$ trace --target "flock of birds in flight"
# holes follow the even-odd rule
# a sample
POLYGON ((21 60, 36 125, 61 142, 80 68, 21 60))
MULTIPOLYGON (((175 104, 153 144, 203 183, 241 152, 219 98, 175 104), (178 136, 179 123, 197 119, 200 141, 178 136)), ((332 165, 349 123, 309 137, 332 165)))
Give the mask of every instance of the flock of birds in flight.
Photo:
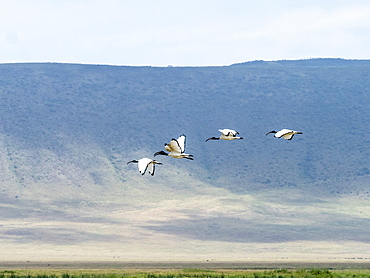
MULTIPOLYGON (((154 157, 158 155, 164 155, 179 159, 184 158, 191 160, 193 160, 193 155, 185 153, 186 137, 183 133, 178 139, 173 138, 169 143, 164 145, 164 149, 168 152, 163 151, 159 151, 154 154, 154 157)), ((161 165, 163 164, 153 159, 147 158, 141 158, 143 159, 129 161, 127 164, 132 163, 137 163, 139 170, 140 174, 145 175, 146 171, 153 176, 155 171, 155 164, 161 165)), ((239 140, 244 138, 237 136, 240 133, 231 129, 218 129, 222 134, 218 137, 212 137, 207 139, 206 142, 210 140, 239 140)), ((283 129, 279 131, 274 130, 265 134, 275 133, 274 137, 279 138, 283 138, 287 140, 291 140, 295 134, 302 134, 302 132, 288 129, 283 129)))

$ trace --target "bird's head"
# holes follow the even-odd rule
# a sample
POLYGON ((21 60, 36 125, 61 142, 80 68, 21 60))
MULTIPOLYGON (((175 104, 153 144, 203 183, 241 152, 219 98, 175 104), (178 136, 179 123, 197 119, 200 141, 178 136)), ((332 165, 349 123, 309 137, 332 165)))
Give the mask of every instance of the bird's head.
POLYGON ((169 155, 165 152, 163 151, 159 151, 155 153, 154 156, 161 155, 169 155))
POLYGON ((271 133, 278 133, 274 130, 272 131, 271 131, 265 134, 267 135, 271 133))
POLYGON ((207 139, 206 138, 206 142, 210 140, 218 140, 220 139, 216 137, 212 137, 207 139))

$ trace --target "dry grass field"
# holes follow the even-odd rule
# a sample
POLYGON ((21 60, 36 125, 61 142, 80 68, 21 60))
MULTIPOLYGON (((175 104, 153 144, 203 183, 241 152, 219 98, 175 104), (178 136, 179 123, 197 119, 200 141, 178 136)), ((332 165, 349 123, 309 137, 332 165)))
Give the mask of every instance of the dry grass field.
POLYGON ((340 262, 334 263, 312 262, 288 262, 284 263, 274 262, 205 262, 203 263, 195 262, 99 262, 7 262, 0 262, 0 277, 5 278, 120 278, 125 277, 132 278, 172 278, 181 277, 231 278, 305 278, 329 278, 370 277, 370 263, 350 263, 340 262))
POLYGON ((370 260, 359 262, 349 261, 347 262, 343 261, 322 262, 318 261, 248 261, 244 262, 238 261, 212 262, 210 261, 206 262, 184 261, 180 262, 170 261, 166 262, 146 261, 118 262, 108 261, 28 261, 14 261, 0 262, 0 273, 9 270, 23 270, 35 274, 42 272, 57 273, 66 271, 79 272, 93 272, 97 271, 104 272, 111 272, 144 271, 159 271, 186 270, 201 270, 224 271, 247 271, 264 270, 287 269, 323 269, 338 270, 355 269, 370 270, 370 260))

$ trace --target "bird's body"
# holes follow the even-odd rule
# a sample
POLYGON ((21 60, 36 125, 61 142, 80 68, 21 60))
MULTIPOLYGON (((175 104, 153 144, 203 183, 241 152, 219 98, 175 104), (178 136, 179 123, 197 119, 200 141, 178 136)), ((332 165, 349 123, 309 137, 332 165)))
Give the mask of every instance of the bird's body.
POLYGON ((292 139, 295 134, 303 134, 302 132, 298 131, 296 131, 288 129, 283 129, 279 131, 271 131, 266 134, 267 135, 271 133, 275 133, 274 137, 279 138, 283 138, 287 140, 292 140, 292 139))
POLYGON ((155 153, 154 156, 160 155, 164 155, 179 159, 184 158, 191 160, 193 160, 192 155, 188 154, 185 153, 186 140, 186 136, 184 134, 180 135, 178 139, 173 138, 170 142, 170 143, 164 145, 165 150, 169 152, 168 153, 161 151, 155 153))
POLYGON ((147 170, 149 171, 147 172, 153 176, 155 171, 155 164, 157 164, 161 165, 163 164, 155 160, 153 160, 149 158, 143 158, 139 160, 133 160, 128 162, 127 164, 132 163, 138 163, 138 166, 140 174, 144 175, 147 170))
POLYGON ((210 140, 234 140, 243 139, 242 137, 236 136, 240 133, 234 130, 228 129, 219 129, 220 133, 221 131, 221 136, 219 137, 212 137, 207 139, 206 142, 210 140))

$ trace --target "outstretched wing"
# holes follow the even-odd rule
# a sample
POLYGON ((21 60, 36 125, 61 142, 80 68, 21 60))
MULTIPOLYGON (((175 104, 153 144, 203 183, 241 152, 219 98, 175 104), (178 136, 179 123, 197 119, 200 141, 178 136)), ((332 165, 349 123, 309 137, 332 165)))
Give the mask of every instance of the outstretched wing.
POLYGON ((149 163, 147 167, 148 171, 148 173, 152 175, 153 177, 155 170, 155 163, 154 165, 153 161, 149 163))
POLYGON ((234 137, 238 134, 239 134, 237 131, 229 129, 219 129, 220 132, 226 136, 234 137))
MULTIPOLYGON (((165 145, 165 149, 170 152, 173 152, 182 153, 183 151, 180 144, 181 142, 182 145, 181 140, 180 143, 179 142, 178 140, 173 138, 170 142, 169 144, 165 145)), ((180 135, 179 140, 181 137, 180 135)))
POLYGON ((293 132, 289 132, 291 133, 287 133, 283 135, 283 138, 287 140, 291 140, 293 138, 294 134, 293 132))
POLYGON ((177 140, 179 146, 181 150, 181 153, 184 153, 185 152, 186 142, 186 137, 183 133, 182 136, 181 134, 177 140))
POLYGON ((171 144, 170 146, 171 142, 170 141, 170 144, 169 144, 165 144, 164 148, 165 148, 166 151, 171 152, 172 152, 172 149, 171 144))
POLYGON ((284 137, 285 139, 289 139, 285 137, 291 135, 292 135, 293 131, 288 129, 283 129, 279 131, 275 134, 275 137, 279 138, 284 137))

